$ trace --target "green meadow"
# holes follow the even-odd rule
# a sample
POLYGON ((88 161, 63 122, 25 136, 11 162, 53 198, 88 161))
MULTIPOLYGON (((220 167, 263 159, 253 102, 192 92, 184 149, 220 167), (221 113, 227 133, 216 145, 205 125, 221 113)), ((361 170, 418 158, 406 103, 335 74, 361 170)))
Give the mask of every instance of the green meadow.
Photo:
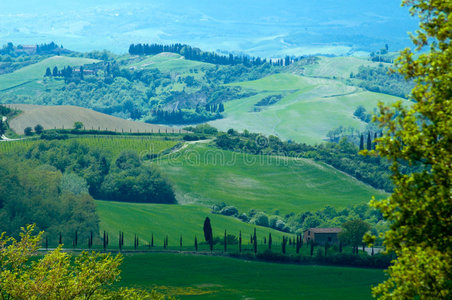
POLYGON ((31 65, 25 67, 15 71, 16 72, 0 75, 0 91, 9 89, 30 83, 32 84, 27 88, 34 88, 38 83, 36 81, 44 79, 45 70, 49 67, 52 71, 55 66, 59 69, 69 66, 79 66, 83 65, 97 62, 97 60, 92 59, 84 58, 61 56, 53 56, 31 65))
POLYGON ((224 257, 193 255, 154 253, 150 254, 127 254, 121 267, 122 272, 119 286, 131 286, 150 289, 154 288, 182 299, 325 299, 371 299, 370 288, 384 280, 385 276, 382 270, 372 269, 340 267, 301 265, 277 264, 241 260, 224 257))
POLYGON ((365 91, 359 88, 346 85, 340 81, 331 79, 307 77, 286 73, 267 76, 259 80, 230 84, 256 91, 257 95, 251 97, 225 102, 225 118, 210 122, 211 125, 223 130, 231 128, 242 131, 246 129, 252 132, 260 132, 267 135, 275 135, 285 140, 293 140, 313 144, 319 143, 325 140, 328 132, 340 126, 347 127, 352 127, 359 130, 365 129, 366 124, 352 115, 359 105, 364 106, 371 113, 377 106, 378 102, 391 103, 401 99, 393 96, 365 91), (282 99, 273 105, 256 107, 255 104, 268 95, 283 95, 282 99))
POLYGON ((181 55, 173 53, 162 53, 157 55, 147 56, 143 59, 137 61, 133 61, 127 65, 129 68, 144 69, 156 68, 163 72, 175 72, 179 74, 182 73, 189 73, 189 70, 204 67, 214 67, 214 65, 207 63, 189 60, 184 59, 181 55))
POLYGON ((257 230, 257 236, 262 238, 270 233, 279 244, 284 233, 273 229, 256 226, 245 223, 237 219, 211 213, 209 208, 201 206, 191 205, 144 204, 103 201, 96 200, 96 210, 100 219, 100 231, 102 234, 104 230, 109 233, 110 245, 117 248, 119 231, 124 232, 124 242, 126 246, 132 246, 135 234, 140 238, 140 242, 147 245, 150 241, 153 234, 155 245, 161 248, 164 238, 168 236, 170 248, 175 248, 179 249, 181 235, 182 236, 184 245, 192 252, 193 248, 195 235, 200 243, 204 241, 203 226, 205 218, 209 217, 211 220, 213 235, 223 238, 225 229, 230 234, 238 236, 241 230, 244 242, 248 243, 250 234, 253 234, 255 227, 257 230))
POLYGON ((329 166, 306 159, 298 159, 270 156, 258 156, 225 151, 205 145, 196 144, 154 162, 166 173, 174 185, 178 202, 184 204, 196 204, 209 205, 222 202, 235 206, 242 212, 247 212, 251 209, 257 209, 273 214, 278 211, 282 214, 301 211, 322 209, 327 205, 335 207, 344 207, 355 204, 367 203, 373 195, 382 199, 386 194, 367 185, 329 166))
MULTIPOLYGON (((90 148, 97 148, 102 150, 104 154, 108 155, 111 159, 115 159, 123 151, 131 150, 136 151, 139 155, 143 156, 147 154, 157 154, 178 144, 178 141, 174 140, 165 140, 159 137, 139 137, 129 136, 125 137, 117 136, 87 136, 83 137, 75 137, 67 140, 53 141, 55 143, 71 143, 76 142, 90 148)), ((32 146, 39 143, 46 143, 43 140, 31 139, 22 140, 0 143, 0 153, 15 153, 28 150, 32 146)))

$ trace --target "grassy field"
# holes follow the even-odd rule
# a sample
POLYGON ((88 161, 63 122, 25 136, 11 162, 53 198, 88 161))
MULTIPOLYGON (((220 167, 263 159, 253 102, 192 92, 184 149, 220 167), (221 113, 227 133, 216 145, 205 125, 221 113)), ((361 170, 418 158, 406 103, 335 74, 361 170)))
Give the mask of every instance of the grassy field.
POLYGON ((275 264, 240 260, 222 257, 169 254, 137 254, 125 256, 122 266, 122 279, 118 285, 123 286, 133 286, 143 288, 155 288, 182 299, 344 299, 371 299, 370 287, 384 280, 384 274, 382 270, 340 267, 275 264))
POLYGON ((284 73, 272 75, 258 80, 232 84, 257 91, 257 95, 225 103, 225 118, 210 122, 210 124, 222 130, 233 128, 239 130, 247 129, 252 132, 260 132, 268 135, 272 134, 287 139, 314 144, 324 141, 329 131, 340 126, 351 127, 361 130, 365 128, 366 124, 352 115, 360 104, 372 113, 378 102, 391 103, 401 99, 392 96, 364 91, 358 88, 346 85, 340 81, 329 79, 307 77, 284 73), (254 105, 266 96, 280 94, 284 97, 275 104, 265 107, 259 107, 257 112, 254 105))
POLYGON ((80 107, 74 106, 45 106, 21 104, 7 104, 6 106, 18 109, 24 112, 8 122, 12 130, 19 134, 23 134, 25 127, 33 127, 40 123, 46 129, 62 128, 69 129, 73 128, 75 122, 82 122, 86 129, 107 130, 121 132, 149 132, 158 133, 156 132, 166 133, 179 132, 179 129, 175 129, 167 126, 163 126, 128 120, 123 119, 80 107))
POLYGON ((199 242, 204 241, 203 230, 203 224, 206 217, 210 217, 214 236, 223 238, 225 229, 230 234, 238 236, 240 231, 242 231, 244 242, 249 240, 249 236, 253 233, 255 226, 257 229, 257 235, 262 238, 271 232, 275 240, 279 243, 283 236, 282 232, 267 228, 251 225, 234 218, 214 214, 210 213, 210 209, 206 207, 193 205, 138 204, 136 203, 127 203, 96 200, 96 209, 100 219, 100 228, 101 232, 106 231, 110 233, 110 242, 113 247, 117 247, 118 242, 118 231, 124 231, 125 245, 132 246, 135 233, 139 236, 142 244, 148 244, 153 233, 155 245, 161 247, 163 244, 163 239, 168 235, 170 248, 178 248, 181 234, 189 250, 193 250, 194 241, 194 237, 197 236, 199 242))
MULTIPOLYGON (((139 137, 129 136, 125 137, 117 136, 85 136, 83 137, 77 137, 66 140, 56 141, 59 143, 70 143, 75 141, 83 145, 85 145, 91 148, 98 148, 103 150, 105 154, 110 155, 112 159, 118 156, 122 151, 129 150, 135 150, 139 155, 152 154, 157 154, 176 145, 179 142, 175 140, 164 140, 163 137, 139 137)), ((15 153, 25 151, 35 144, 43 142, 43 140, 29 139, 14 141, 0 142, 0 153, 15 153)))
POLYGON ((189 147, 170 156, 164 157, 154 163, 161 167, 174 184, 178 201, 182 203, 195 203, 208 205, 221 202, 236 206, 240 211, 245 212, 253 208, 263 210, 269 213, 274 213, 277 209, 282 214, 286 213, 320 209, 328 205, 336 207, 344 207, 348 205, 368 202, 373 194, 378 198, 384 197, 385 193, 374 189, 326 165, 303 159, 296 160, 277 157, 247 155, 221 150, 198 144, 189 147))
POLYGON ((60 56, 54 56, 43 60, 39 62, 25 67, 15 71, 16 72, 0 75, 0 91, 8 89, 15 87, 38 80, 42 80, 48 66, 52 71, 55 66, 59 69, 69 66, 79 66, 83 65, 97 62, 97 60, 85 58, 72 57, 60 56))
POLYGON ((161 53, 156 55, 150 56, 146 56, 146 58, 137 62, 133 62, 127 65, 130 68, 142 69, 151 68, 156 68, 163 72, 175 72, 180 74, 183 73, 189 73, 191 69, 198 69, 202 67, 214 67, 214 65, 207 63, 196 61, 188 60, 184 59, 181 55, 173 53, 161 53))
MULTIPOLYGON (((326 57, 320 56, 318 63, 300 66, 298 62, 289 67, 293 72, 304 75, 309 76, 317 77, 338 78, 349 78, 351 72, 356 73, 360 66, 369 66, 376 67, 381 63, 373 62, 368 60, 355 57, 348 56, 344 57, 326 57)), ((384 63, 385 66, 390 66, 390 64, 384 63)))

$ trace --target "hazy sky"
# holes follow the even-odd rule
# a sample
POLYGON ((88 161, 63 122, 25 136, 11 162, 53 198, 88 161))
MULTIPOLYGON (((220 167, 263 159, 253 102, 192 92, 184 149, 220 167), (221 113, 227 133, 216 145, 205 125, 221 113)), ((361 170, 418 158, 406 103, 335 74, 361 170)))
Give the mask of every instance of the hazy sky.
POLYGON ((244 51, 256 55, 268 56, 290 54, 299 55, 312 53, 331 53, 342 54, 359 51, 371 51, 380 48, 387 42, 392 50, 411 45, 407 36, 407 31, 414 31, 418 22, 409 16, 408 9, 400 7, 400 1, 388 0, 322 0, 236 1, 185 1, 177 0, 155 1, 83 0, 71 1, 27 0, 5 1, 1 0, 0 5, 0 43, 4 44, 9 41, 16 43, 34 43, 54 41, 68 48, 81 51, 105 48, 117 52, 126 52, 129 44, 135 42, 158 42, 163 43, 180 42, 187 43, 210 50, 244 51))

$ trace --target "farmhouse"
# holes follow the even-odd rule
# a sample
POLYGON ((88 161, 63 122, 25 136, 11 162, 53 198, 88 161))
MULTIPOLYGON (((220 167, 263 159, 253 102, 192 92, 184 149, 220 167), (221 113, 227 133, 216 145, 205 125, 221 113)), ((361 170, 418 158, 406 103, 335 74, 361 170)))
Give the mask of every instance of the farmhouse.
POLYGON ((325 243, 332 244, 336 244, 339 242, 338 237, 338 233, 339 233, 343 230, 340 228, 308 228, 310 229, 304 231, 303 235, 303 239, 304 243, 313 242, 317 244, 324 245, 325 243))

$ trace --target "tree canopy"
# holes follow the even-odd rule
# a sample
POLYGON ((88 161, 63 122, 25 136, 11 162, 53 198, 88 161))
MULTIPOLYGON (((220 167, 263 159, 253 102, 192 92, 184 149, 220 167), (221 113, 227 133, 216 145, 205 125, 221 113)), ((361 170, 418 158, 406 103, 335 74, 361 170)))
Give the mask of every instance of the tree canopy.
POLYGON ((395 104, 392 108, 380 105, 380 115, 377 119, 384 130, 384 136, 377 140, 376 153, 392 162, 391 168, 394 185, 394 193, 384 201, 371 201, 373 205, 381 210, 385 218, 392 222, 390 229, 385 235, 385 245, 387 250, 395 252, 398 257, 388 271, 390 277, 383 283, 373 289, 373 294, 384 299, 401 299, 414 298, 429 299, 450 298, 452 287, 452 237, 449 232, 452 227, 452 129, 452 48, 451 44, 452 30, 452 2, 436 0, 404 0, 403 5, 410 6, 410 12, 420 18, 420 29, 411 37, 416 47, 415 52, 420 52, 418 56, 409 49, 405 49, 397 60, 398 72, 408 79, 413 79, 415 83, 411 96, 415 103, 409 107, 403 107, 401 103, 395 104), (401 172, 402 161, 418 167, 412 172, 401 172), (420 51, 425 47, 429 47, 426 53, 420 51))
POLYGON ((35 228, 32 224, 26 227, 22 227, 19 240, 8 237, 3 232, 0 236, 0 298, 5 299, 154 299, 164 300, 165 296, 154 291, 150 292, 129 288, 111 289, 110 285, 119 280, 119 267, 123 258, 120 254, 114 257, 109 254, 93 253, 84 252, 73 259, 70 254, 62 252, 61 245, 57 248, 38 260, 32 258, 36 253, 40 245, 40 240, 43 232, 36 235, 33 233, 35 228))

